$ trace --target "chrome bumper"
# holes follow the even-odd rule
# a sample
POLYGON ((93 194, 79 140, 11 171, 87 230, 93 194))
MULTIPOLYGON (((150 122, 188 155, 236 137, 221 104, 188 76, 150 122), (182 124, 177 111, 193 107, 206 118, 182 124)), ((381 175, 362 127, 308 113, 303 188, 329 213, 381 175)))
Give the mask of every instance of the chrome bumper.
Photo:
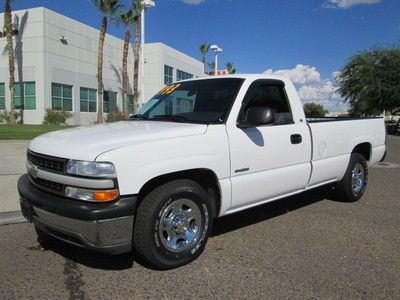
POLYGON ((31 182, 28 175, 24 174, 18 179, 18 189, 20 197, 21 210, 26 219, 33 223, 41 230, 56 238, 77 246, 101 252, 112 254, 117 254, 131 251, 132 247, 133 227, 137 199, 137 195, 123 196, 114 201, 105 203, 94 203, 75 200, 47 193, 36 188, 31 182))
POLYGON ((74 219, 51 213, 34 206, 32 206, 34 213, 32 217, 32 222, 39 228, 48 234, 56 238, 77 246, 86 248, 105 253, 116 254, 131 251, 132 246, 133 216, 128 216, 111 219, 89 221, 74 219))

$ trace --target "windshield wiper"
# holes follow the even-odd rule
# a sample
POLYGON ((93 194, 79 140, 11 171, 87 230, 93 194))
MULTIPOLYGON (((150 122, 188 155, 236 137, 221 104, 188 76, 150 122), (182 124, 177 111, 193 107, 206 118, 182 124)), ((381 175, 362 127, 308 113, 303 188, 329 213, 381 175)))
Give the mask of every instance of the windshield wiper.
POLYGON ((134 115, 129 116, 129 120, 148 120, 148 118, 143 115, 136 114, 134 115))
POLYGON ((188 121, 188 118, 183 116, 175 115, 165 114, 167 115, 156 115, 151 118, 152 119, 171 121, 181 122, 185 122, 188 121))

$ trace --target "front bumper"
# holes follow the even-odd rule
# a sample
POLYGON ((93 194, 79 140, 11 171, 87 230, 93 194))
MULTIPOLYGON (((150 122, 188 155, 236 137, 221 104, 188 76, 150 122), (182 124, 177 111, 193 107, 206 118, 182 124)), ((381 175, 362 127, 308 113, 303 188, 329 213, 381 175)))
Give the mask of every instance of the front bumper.
POLYGON ((29 221, 34 223, 39 229, 56 238, 77 246, 105 253, 113 254, 117 254, 131 251, 132 247, 133 226, 134 214, 137 200, 136 196, 121 197, 115 201, 107 203, 94 203, 75 200, 57 196, 46 193, 36 188, 30 181, 29 176, 26 174, 21 176, 18 182, 18 189, 20 196, 21 209, 23 214, 29 221))

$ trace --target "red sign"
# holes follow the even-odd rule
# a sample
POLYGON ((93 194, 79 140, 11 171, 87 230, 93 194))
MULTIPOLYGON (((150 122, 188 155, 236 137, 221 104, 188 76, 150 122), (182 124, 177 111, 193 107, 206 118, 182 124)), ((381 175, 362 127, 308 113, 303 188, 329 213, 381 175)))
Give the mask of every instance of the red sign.
POLYGON ((228 75, 229 74, 228 70, 217 70, 217 75, 228 75))

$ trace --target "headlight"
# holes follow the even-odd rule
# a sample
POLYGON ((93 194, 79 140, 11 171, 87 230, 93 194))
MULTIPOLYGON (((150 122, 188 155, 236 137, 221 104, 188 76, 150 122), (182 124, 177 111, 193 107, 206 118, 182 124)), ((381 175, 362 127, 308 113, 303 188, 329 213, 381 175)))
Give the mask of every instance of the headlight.
POLYGON ((116 177, 116 173, 115 168, 113 164, 109 162, 94 162, 88 161, 68 160, 66 167, 66 172, 69 174, 82 176, 95 177, 116 177))

